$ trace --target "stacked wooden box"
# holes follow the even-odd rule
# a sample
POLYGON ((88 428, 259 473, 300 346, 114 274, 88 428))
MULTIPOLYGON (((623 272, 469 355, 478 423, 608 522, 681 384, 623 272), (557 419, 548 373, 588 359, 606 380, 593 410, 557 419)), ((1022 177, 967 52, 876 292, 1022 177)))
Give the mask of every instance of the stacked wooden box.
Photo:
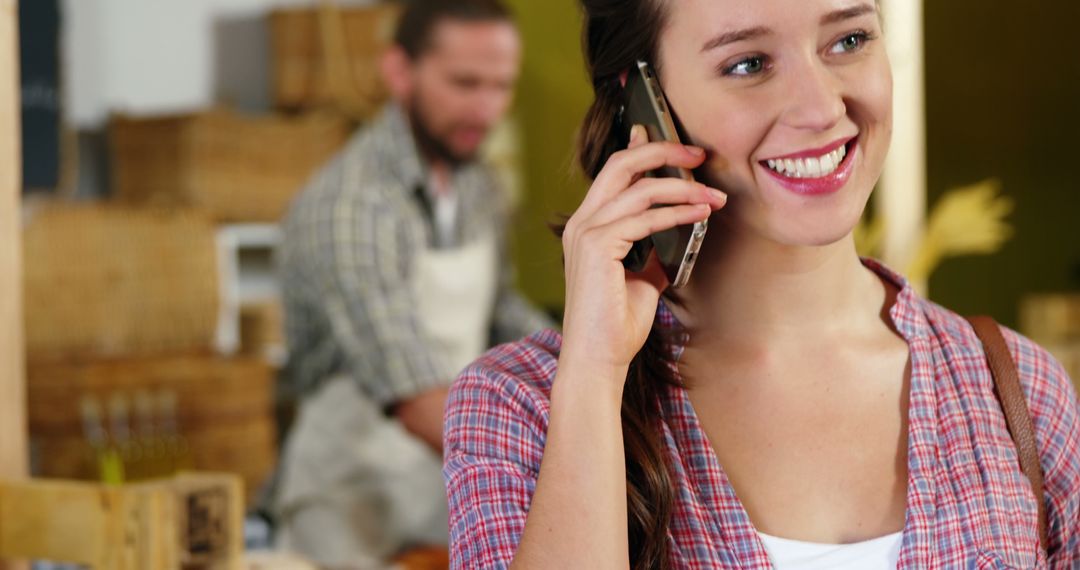
POLYGON ((275 114, 256 116, 216 109, 188 115, 150 118, 114 117, 110 127, 113 163, 114 197, 127 205, 198 208, 218 222, 277 222, 285 212, 290 201, 312 174, 338 151, 354 125, 340 114, 322 112, 293 116, 275 114))
POLYGON ((1030 296, 1024 299, 1021 305, 1020 318, 1021 332, 1047 349, 1065 368, 1079 391, 1080 389, 1080 293, 1064 293, 1060 294, 1043 294, 1030 296))
POLYGON ((277 222, 303 183, 343 145, 355 125, 376 113, 388 95, 378 72, 378 57, 391 41, 399 10, 396 4, 343 8, 327 3, 320 8, 280 9, 268 15, 272 54, 272 96, 276 111, 262 115, 246 115, 219 108, 178 116, 154 117, 115 117, 110 126, 115 198, 127 204, 198 207, 220 222, 277 222))
POLYGON ((328 107, 344 111, 359 121, 371 116, 389 95, 380 77, 378 59, 383 50, 391 44, 400 10, 396 3, 359 7, 338 8, 330 3, 324 3, 319 9, 299 8, 275 10, 270 17, 270 30, 273 58, 273 97, 278 109, 293 110, 328 107))
MULTIPOLYGON (((401 8, 397 2, 342 8, 329 1, 316 8, 276 9, 267 14, 266 23, 270 39, 272 112, 251 116, 220 107, 182 115, 149 117, 114 116, 109 127, 113 200, 127 206, 197 209, 219 226, 222 235, 235 228, 272 227, 284 216, 291 201, 315 172, 339 151, 357 125, 375 114, 389 96, 379 74, 379 57, 391 42, 401 8)), ((265 355, 278 365, 282 359, 281 307, 276 295, 247 299, 233 281, 242 281, 243 264, 225 255, 221 315, 218 350, 265 355)), ((231 252, 242 256, 242 243, 231 252)))
MULTIPOLYGON (((396 4, 341 8, 325 3, 320 8, 277 10, 267 16, 272 48, 273 112, 250 116, 219 107, 182 115, 149 117, 115 116, 109 125, 112 195, 110 204, 50 206, 31 215, 24 238, 27 343, 31 434, 37 475, 94 479, 103 473, 94 432, 131 431, 129 440, 137 440, 141 402, 175 402, 174 409, 144 423, 160 432, 160 424, 175 424, 190 451, 180 466, 240 473, 251 497, 269 473, 275 461, 273 414, 274 361, 279 363, 283 340, 281 304, 273 294, 252 300, 236 294, 236 266, 223 258, 221 243, 231 227, 273 227, 308 179, 344 145, 354 127, 377 111, 388 95, 378 76, 378 57, 391 40, 399 10, 396 4), (222 342, 222 330, 238 331, 233 342, 222 342), (231 329, 221 323, 237 321, 231 329)), ((126 475, 137 478, 156 474, 160 467, 130 463, 126 475)))
POLYGON ((97 205, 51 205, 30 215, 24 233, 24 276, 29 424, 36 476, 94 479, 100 476, 97 460, 106 442, 148 452, 124 457, 129 479, 165 475, 182 467, 239 473, 252 495, 271 472, 275 459, 273 412, 274 369, 261 358, 220 356, 213 351, 219 297, 215 229, 205 214, 190 210, 170 211, 97 205), (169 447, 159 454, 162 440, 178 437, 183 453, 169 447), (157 461, 150 462, 150 447, 158 451, 157 461))

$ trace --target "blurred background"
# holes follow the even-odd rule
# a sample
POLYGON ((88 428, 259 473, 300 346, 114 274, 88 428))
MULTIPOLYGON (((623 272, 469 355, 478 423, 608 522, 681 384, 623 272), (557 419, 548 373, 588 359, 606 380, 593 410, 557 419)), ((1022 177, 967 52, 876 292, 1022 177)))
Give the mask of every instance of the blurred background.
MULTIPOLYGON (((393 32, 393 5, 340 0, 329 7, 307 0, 22 0, 19 4, 24 191, 22 204, 28 394, 33 473, 52 477, 138 480, 189 468, 239 473, 249 507, 255 507, 275 464, 291 404, 274 397, 274 378, 284 359, 281 305, 273 268, 279 220, 293 194, 374 112, 385 97, 374 62, 393 32)), ((928 297, 962 314, 986 313, 1045 344, 1069 369, 1074 379, 1080 377, 1080 184, 1071 164, 1080 134, 1080 63, 1073 34, 1080 3, 1057 1, 1019 5, 998 0, 926 2, 924 18, 926 166, 926 235, 911 240, 933 250, 919 267, 928 297), (973 218, 1010 227, 977 247, 956 246, 930 228, 973 218), (933 213, 949 197, 976 196, 955 212, 933 213)), ((572 157, 575 131, 591 98, 580 54, 578 5, 572 0, 511 0, 524 39, 524 66, 514 110, 487 147, 517 207, 512 248, 523 293, 557 317, 563 300, 560 246, 546 224, 575 208, 586 187, 572 157)), ((889 214, 873 207, 867 221, 868 233, 889 214)))

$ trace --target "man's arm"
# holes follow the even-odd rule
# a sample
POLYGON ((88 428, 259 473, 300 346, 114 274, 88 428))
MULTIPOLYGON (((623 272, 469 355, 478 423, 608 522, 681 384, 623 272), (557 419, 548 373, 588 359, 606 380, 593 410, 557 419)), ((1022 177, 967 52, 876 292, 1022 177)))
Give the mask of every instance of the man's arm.
POLYGON ((441 387, 425 391, 411 398, 402 401, 392 407, 392 411, 397 418, 408 431, 426 443, 441 456, 442 452, 443 430, 443 415, 448 392, 448 387, 441 387))

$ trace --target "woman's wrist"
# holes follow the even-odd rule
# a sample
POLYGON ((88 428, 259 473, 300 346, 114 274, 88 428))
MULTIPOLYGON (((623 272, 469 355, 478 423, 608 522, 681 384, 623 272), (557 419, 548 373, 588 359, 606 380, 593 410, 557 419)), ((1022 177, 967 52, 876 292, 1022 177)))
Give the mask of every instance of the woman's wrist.
POLYGON ((599 398, 620 406, 629 363, 622 364, 603 358, 590 355, 585 351, 568 350, 564 348, 559 358, 557 371, 553 385, 553 400, 555 396, 554 392, 572 392, 576 394, 587 394, 590 399, 599 398))

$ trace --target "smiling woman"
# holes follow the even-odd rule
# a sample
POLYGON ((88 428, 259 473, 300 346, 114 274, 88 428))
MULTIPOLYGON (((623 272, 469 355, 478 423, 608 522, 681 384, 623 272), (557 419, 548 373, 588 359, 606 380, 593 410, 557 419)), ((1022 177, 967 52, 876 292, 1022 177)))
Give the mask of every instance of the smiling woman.
POLYGON ((565 258, 566 308, 562 334, 550 330, 494 350, 466 369, 450 392, 446 413, 444 471, 449 493, 453 566, 460 568, 860 568, 1073 568, 1080 563, 1080 408, 1062 366, 1033 342, 1001 326, 1031 411, 1046 482, 1045 506, 1051 531, 1046 550, 1040 546, 1038 503, 1019 464, 979 338, 964 318, 919 296, 903 277, 855 251, 853 231, 881 174, 892 134, 892 75, 877 5, 869 0, 585 0, 584 48, 596 97, 581 126, 578 158, 593 184, 561 234, 565 258), (690 284, 673 291, 655 258, 639 274, 625 271, 621 262, 633 243, 661 230, 706 219, 710 225, 690 284), (687 145, 646 140, 645 129, 618 124, 625 98, 621 78, 639 59, 652 63, 687 145), (643 176, 664 165, 694 169, 696 182, 643 176))

